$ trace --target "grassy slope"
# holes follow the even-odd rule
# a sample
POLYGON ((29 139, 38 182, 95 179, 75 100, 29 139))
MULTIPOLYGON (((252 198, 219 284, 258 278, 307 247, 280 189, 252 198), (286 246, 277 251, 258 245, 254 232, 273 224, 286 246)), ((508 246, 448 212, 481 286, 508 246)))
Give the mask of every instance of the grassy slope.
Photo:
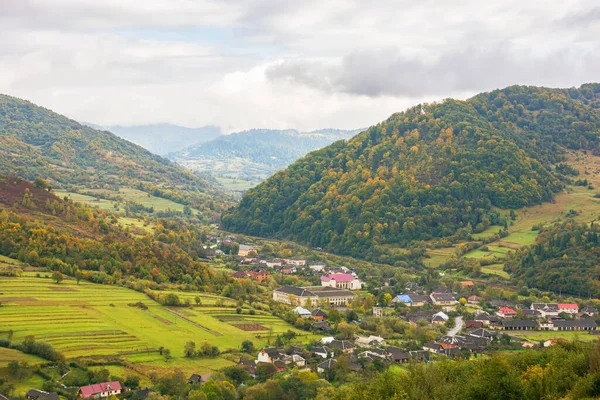
MULTIPOLYGON (((566 190, 555 196, 554 202, 524 208, 516 211, 517 217, 513 224, 508 228, 510 234, 500 240, 487 245, 489 251, 474 250, 464 255, 465 258, 477 258, 495 256, 502 259, 507 252, 535 242, 538 232, 531 230, 534 225, 548 225, 564 220, 570 209, 578 212, 574 219, 579 222, 590 222, 600 217, 600 200, 593 197, 600 191, 600 157, 577 151, 570 151, 568 164, 578 170, 580 174, 576 179, 586 179, 592 183, 593 190, 579 186, 568 186, 566 190)), ((433 249, 426 251, 430 258, 425 259, 425 264, 436 267, 443 263, 454 254, 454 247, 449 248, 433 249)), ((503 263, 482 267, 482 272, 499 276, 508 280, 508 274, 502 270, 503 263)), ((473 235, 475 239, 482 239, 491 235, 499 230, 499 226, 492 226, 481 233, 473 235)), ((509 210, 499 210, 507 215, 509 210)))
MULTIPOLYGON (((186 293, 182 297, 199 295, 202 299, 203 307, 170 310, 148 299, 144 294, 124 288, 81 282, 78 286, 75 281, 67 280, 58 285, 45 278, 37 278, 26 272, 22 278, 0 278, 1 295, 0 324, 4 330, 13 330, 16 342, 29 334, 51 343, 69 358, 109 355, 117 355, 136 364, 136 370, 144 372, 165 367, 182 369, 187 372, 206 372, 232 364, 224 358, 190 360, 183 358, 183 347, 186 342, 192 340, 198 344, 207 341, 223 350, 230 348, 238 348, 243 340, 252 340, 257 347, 267 345, 267 338, 256 338, 257 333, 268 337, 268 331, 244 331, 218 319, 219 316, 238 317, 230 299, 224 299, 228 307, 215 307, 214 303, 218 296, 201 293, 186 293), (171 350, 174 359, 167 361, 154 350, 162 346, 171 350), (146 303, 148 311, 127 305, 139 301, 146 303), (221 334, 214 334, 201 328, 196 323, 221 334)), ((254 323, 273 329, 273 334, 295 329, 281 320, 270 315, 258 315, 252 316, 244 314, 242 318, 254 323)), ((12 358, 5 355, 2 360, 8 363, 12 358)))

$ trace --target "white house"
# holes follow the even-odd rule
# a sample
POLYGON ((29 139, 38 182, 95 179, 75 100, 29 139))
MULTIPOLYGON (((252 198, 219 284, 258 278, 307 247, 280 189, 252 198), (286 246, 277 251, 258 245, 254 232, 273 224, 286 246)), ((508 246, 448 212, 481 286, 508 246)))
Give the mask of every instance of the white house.
POLYGON ((324 287, 332 287, 345 289, 356 290, 360 290, 362 287, 362 282, 356 277, 351 274, 343 273, 335 273, 333 274, 321 276, 321 285, 324 287))
POLYGON ((300 317, 304 318, 308 318, 311 317, 312 313, 308 310, 300 306, 298 306, 292 310, 293 312, 297 313, 300 317))
POLYGON ((334 342, 335 338, 330 336, 331 337, 327 337, 321 338, 320 342, 323 344, 330 344, 333 340, 334 342))

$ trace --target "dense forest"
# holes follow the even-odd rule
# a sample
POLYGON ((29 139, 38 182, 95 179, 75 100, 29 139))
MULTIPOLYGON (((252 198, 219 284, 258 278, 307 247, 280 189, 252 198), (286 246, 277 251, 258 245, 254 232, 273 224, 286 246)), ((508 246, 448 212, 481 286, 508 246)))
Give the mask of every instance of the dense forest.
POLYGON ((248 192, 239 205, 222 214, 222 223, 225 229, 260 236, 289 238, 334 252, 388 262, 393 261, 386 254, 386 245, 408 246, 415 241, 479 232, 491 225, 499 223, 499 215, 493 208, 513 209, 552 200, 553 193, 560 190, 569 171, 559 167, 564 159, 564 148, 598 151, 600 140, 600 84, 587 84, 578 89, 552 89, 516 86, 476 96, 466 101, 448 100, 441 103, 419 105, 397 114, 348 141, 339 141, 300 160, 248 192))
POLYGON ((505 268, 518 282, 520 286, 536 287, 540 289, 586 297, 600 297, 600 241, 599 236, 600 226, 594 223, 590 225, 576 223, 571 221, 545 228, 541 232, 535 244, 521 249, 507 259, 505 268))
POLYGON ((76 187, 95 188, 138 187, 149 192, 159 187, 158 193, 186 192, 187 204, 200 209, 208 208, 209 197, 205 193, 213 191, 208 182, 185 170, 179 166, 109 132, 96 130, 29 102, 5 95, 0 95, 0 174, 18 176, 31 181, 38 177, 44 178, 56 187, 71 188, 76 187))

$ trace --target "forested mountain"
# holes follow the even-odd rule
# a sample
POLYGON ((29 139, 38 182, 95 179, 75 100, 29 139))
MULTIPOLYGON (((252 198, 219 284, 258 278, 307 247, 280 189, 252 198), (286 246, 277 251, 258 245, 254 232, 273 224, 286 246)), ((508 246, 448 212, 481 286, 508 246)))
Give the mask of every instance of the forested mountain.
POLYGON ((194 145, 212 140, 220 136, 221 134, 220 128, 215 126, 208 126, 197 128, 191 128, 170 124, 157 124, 137 126, 121 126, 117 125, 107 126, 102 126, 89 123, 83 123, 93 128, 101 130, 107 130, 114 133, 118 136, 139 145, 153 153, 165 156, 170 153, 179 151, 193 144, 194 145))
POLYGON ((247 131, 220 136, 212 141, 196 144, 178 152, 170 154, 169 158, 181 163, 194 170, 203 171, 219 174, 236 174, 251 171, 258 176, 266 177, 279 170, 285 168, 298 159, 312 151, 328 145, 338 140, 349 139, 361 130, 341 130, 327 129, 310 132, 299 132, 295 130, 273 130, 255 129, 247 131))
POLYGON ((179 166, 109 132, 96 130, 24 100, 0 94, 0 174, 18 176, 31 181, 38 177, 46 178, 54 187, 91 189, 100 188, 132 187, 185 204, 202 209, 209 199, 203 194, 211 190, 209 183, 179 166))
POLYGON ((383 245, 409 245, 415 241, 446 238, 450 241, 464 234, 481 231, 499 220, 496 208, 512 209, 551 200, 554 193, 561 189, 563 174, 569 169, 560 167, 565 158, 564 148, 598 151, 600 140, 600 84, 588 84, 576 89, 553 89, 517 86, 478 95, 466 101, 448 99, 441 103, 419 105, 397 114, 346 142, 339 141, 300 160, 248 192, 239 204, 222 215, 224 229, 261 236, 290 238, 335 252, 391 262, 383 245))
POLYGON ((596 297, 600 296, 600 241, 599 236, 600 226, 592 222, 591 225, 575 223, 571 221, 549 227, 542 230, 535 244, 519 250, 507 260, 505 268, 514 277, 521 287, 525 286, 538 288, 551 291, 587 297, 591 296, 596 297))

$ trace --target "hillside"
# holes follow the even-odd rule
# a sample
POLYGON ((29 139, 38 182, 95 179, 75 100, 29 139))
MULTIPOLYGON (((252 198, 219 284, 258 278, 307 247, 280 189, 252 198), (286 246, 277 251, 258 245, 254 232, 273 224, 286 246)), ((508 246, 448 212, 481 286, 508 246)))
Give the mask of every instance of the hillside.
MULTIPOLYGON (((120 187, 131 187, 201 209, 208 209, 210 200, 204 193, 212 191, 209 183, 177 165, 109 132, 96 130, 24 100, 0 94, 0 174, 19 176, 32 182, 36 177, 42 177, 55 187, 80 190, 105 189, 115 190, 120 187)), ((215 205, 209 207, 214 209, 215 205)))
POLYGON ((95 129, 110 131, 120 137, 136 144, 155 154, 164 156, 168 154, 182 150, 192 144, 197 144, 209 141, 219 137, 221 133, 220 128, 213 126, 206 126, 198 128, 191 128, 170 124, 156 124, 136 126, 122 126, 118 125, 102 126, 89 123, 83 123, 95 129))
POLYGON ((521 286, 525 286, 580 296, 595 297, 600 295, 599 267, 600 263, 600 243, 597 224, 579 224, 571 221, 560 224, 556 224, 542 230, 536 242, 532 245, 519 250, 508 258, 505 268, 521 286))
POLYGON ((420 105, 397 114, 346 142, 340 141, 307 156, 248 192, 237 207, 231 209, 222 216, 223 227, 232 231, 261 236, 290 238, 334 252, 391 262, 384 245, 411 246, 422 240, 444 239, 450 244, 472 233, 483 232, 489 225, 502 225, 503 217, 498 209, 514 209, 552 200, 554 194, 560 190, 572 171, 565 167, 565 149, 599 150, 600 118, 600 84, 589 84, 577 89, 553 89, 517 86, 478 95, 466 101, 448 100, 441 103, 420 105))
POLYGON ((299 132, 295 130, 266 130, 256 129, 222 136, 208 142, 196 144, 178 152, 170 154, 169 158, 195 171, 207 172, 219 178, 232 178, 238 181, 249 181, 248 187, 253 186, 279 170, 285 168, 298 159, 310 152, 328 145, 338 140, 349 139, 361 130, 352 130, 348 131, 329 129, 310 132, 299 132))

